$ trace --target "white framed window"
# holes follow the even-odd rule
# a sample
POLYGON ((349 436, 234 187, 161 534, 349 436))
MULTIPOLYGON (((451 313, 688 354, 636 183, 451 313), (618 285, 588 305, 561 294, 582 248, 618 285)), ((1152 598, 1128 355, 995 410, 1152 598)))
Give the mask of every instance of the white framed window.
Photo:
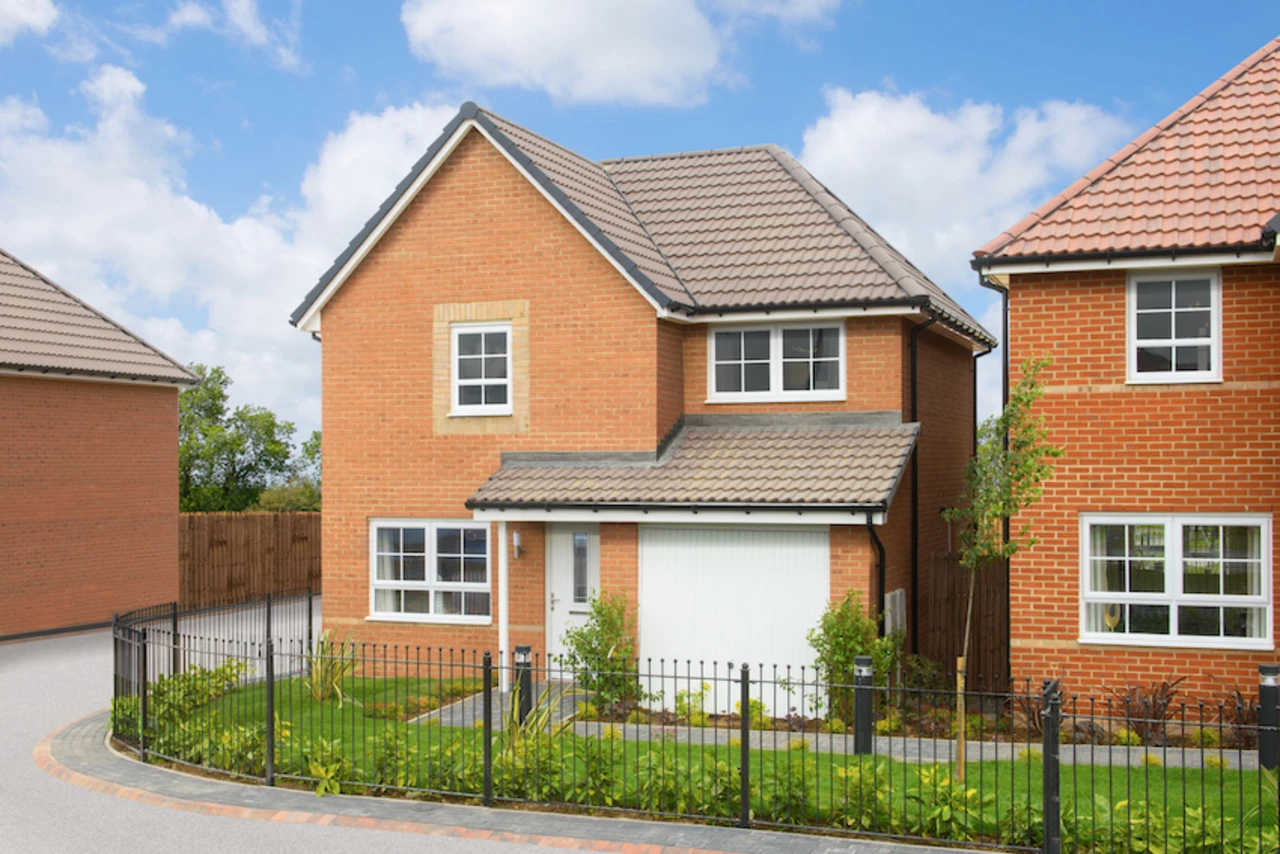
POLYGON ((1132 645, 1264 649, 1272 649, 1271 554, 1271 518, 1263 515, 1224 515, 1082 514, 1080 525, 1081 553, 1081 642, 1132 645))
POLYGON ((1217 270, 1131 274, 1128 282, 1127 307, 1128 319, 1127 376, 1130 383, 1212 382, 1221 380, 1221 279, 1217 270))
POLYGON ((828 401, 845 399, 845 337, 843 320, 827 323, 791 324, 742 327, 708 327, 708 402, 788 401, 828 401))
POLYGON ((491 619, 489 524, 466 520, 376 519, 370 522, 370 618, 422 622, 488 624, 491 619))
POLYGON ((491 416, 512 414, 512 323, 487 323, 483 324, 456 324, 451 327, 451 416, 491 416))

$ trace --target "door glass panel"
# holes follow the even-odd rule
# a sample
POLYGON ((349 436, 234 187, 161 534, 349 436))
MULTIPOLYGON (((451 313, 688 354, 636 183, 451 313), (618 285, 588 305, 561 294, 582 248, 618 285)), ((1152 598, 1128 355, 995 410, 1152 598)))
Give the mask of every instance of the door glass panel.
POLYGON ((588 602, 589 596, 588 534, 584 532, 573 532, 573 601, 579 604, 588 602))

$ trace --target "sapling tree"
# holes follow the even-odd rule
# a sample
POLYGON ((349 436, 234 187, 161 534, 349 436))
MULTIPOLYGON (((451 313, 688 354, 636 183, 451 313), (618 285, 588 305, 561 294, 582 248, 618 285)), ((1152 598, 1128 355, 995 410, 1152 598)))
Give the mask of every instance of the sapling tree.
MULTIPOLYGON (((1021 364, 1019 380, 1010 391, 1008 403, 999 415, 985 419, 979 427, 977 452, 967 465, 964 490, 958 506, 944 510, 944 518, 960 524, 959 564, 969 573, 968 597, 959 678, 969 649, 976 574, 982 567, 1006 560, 1037 542, 1028 519, 1015 529, 1008 527, 1012 519, 1042 498, 1044 482, 1054 473, 1053 460, 1062 456, 1062 450, 1050 443, 1043 416, 1033 413, 1033 406, 1045 393, 1039 374, 1049 363, 1049 359, 1030 359, 1021 364)), ((959 716, 963 720, 962 681, 959 716)), ((958 772, 963 773, 963 758, 958 772)), ((963 727, 958 733, 962 743, 963 727)))

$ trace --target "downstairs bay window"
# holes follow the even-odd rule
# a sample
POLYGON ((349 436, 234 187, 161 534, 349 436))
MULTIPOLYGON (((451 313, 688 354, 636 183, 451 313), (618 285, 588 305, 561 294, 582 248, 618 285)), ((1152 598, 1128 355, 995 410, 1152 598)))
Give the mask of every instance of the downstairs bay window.
POLYGON ((1081 642, 1155 646, 1204 646, 1222 648, 1271 648, 1271 540, 1270 517, 1252 515, 1119 515, 1082 515, 1081 642))
POLYGON ((372 520, 370 527, 371 618, 425 622, 488 624, 491 615, 489 529, 486 523, 413 519, 372 520))

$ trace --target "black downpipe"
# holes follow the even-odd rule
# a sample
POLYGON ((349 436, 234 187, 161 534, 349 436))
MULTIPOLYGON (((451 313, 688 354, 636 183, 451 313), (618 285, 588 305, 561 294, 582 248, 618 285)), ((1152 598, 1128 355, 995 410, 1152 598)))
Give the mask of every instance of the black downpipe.
MULTIPOLYGON (((918 651, 918 634, 919 536, 919 439, 912 453, 911 494, 912 515, 911 520, 910 570, 911 586, 910 617, 910 631, 911 649, 913 653, 918 651)), ((920 332, 937 322, 935 317, 930 316, 928 320, 912 328, 910 336, 910 360, 911 382, 910 402, 911 422, 918 423, 918 360, 917 356, 918 348, 917 338, 920 332)))
POLYGON ((878 556, 877 565, 878 619, 882 636, 884 633, 884 617, 886 601, 885 587, 886 579, 886 554, 884 546, 875 529, 871 514, 869 512, 866 517, 866 525, 871 541, 877 552, 878 556))

